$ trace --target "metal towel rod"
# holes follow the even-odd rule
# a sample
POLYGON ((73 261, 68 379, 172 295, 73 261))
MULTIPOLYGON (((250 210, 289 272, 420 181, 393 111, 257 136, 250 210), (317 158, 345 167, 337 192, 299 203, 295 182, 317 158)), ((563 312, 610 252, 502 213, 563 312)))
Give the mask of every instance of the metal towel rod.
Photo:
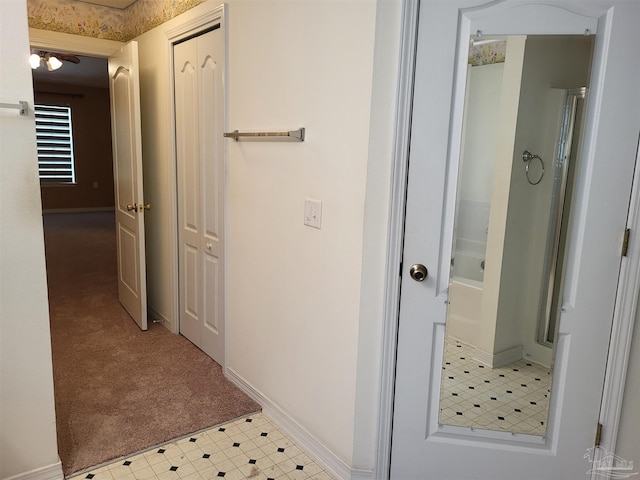
POLYGON ((24 116, 28 115, 28 102, 24 101, 19 101, 19 104, 0 103, 0 108, 3 108, 18 109, 21 116, 24 116))
POLYGON ((240 137, 286 137, 294 139, 298 141, 304 141, 305 135, 305 128, 303 127, 296 130, 287 131, 279 132, 240 132, 236 130, 232 132, 225 132, 223 137, 229 138, 233 138, 237 141, 239 141, 240 137))

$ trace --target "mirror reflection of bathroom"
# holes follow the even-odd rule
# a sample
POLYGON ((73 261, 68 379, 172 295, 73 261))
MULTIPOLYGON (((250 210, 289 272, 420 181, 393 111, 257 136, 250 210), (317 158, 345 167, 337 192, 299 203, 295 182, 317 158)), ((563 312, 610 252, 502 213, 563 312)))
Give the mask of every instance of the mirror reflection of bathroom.
POLYGON ((561 310, 566 237, 569 231, 573 181, 578 168, 585 95, 587 94, 594 43, 594 36, 541 35, 494 37, 484 35, 472 38, 470 45, 457 187, 440 404, 439 424, 443 424, 540 436, 545 436, 551 390, 553 359, 561 310))

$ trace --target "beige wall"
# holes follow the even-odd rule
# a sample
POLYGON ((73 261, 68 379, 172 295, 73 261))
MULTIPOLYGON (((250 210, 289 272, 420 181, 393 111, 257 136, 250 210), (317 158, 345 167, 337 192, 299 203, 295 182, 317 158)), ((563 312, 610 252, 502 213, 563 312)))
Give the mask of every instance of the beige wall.
MULTIPOLYGON (((305 143, 228 142, 227 366, 349 465, 354 463, 354 433, 358 356, 372 360, 361 368, 367 379, 359 384, 371 394, 361 400, 363 432, 368 435, 375 430, 377 351, 381 332, 383 278, 394 111, 396 69, 388 69, 389 61, 397 66, 400 3, 391 3, 386 12, 395 21, 385 44, 387 64, 379 60, 380 84, 372 101, 377 2, 343 2, 337 11, 333 2, 233 2, 228 5, 229 58, 228 81, 228 129, 261 130, 307 128, 305 143), (303 225, 304 199, 308 197, 323 201, 323 222, 321 231, 303 225), (376 274, 373 280, 362 279, 364 251, 368 265, 376 274), (369 212, 365 237, 365 196, 380 207, 369 212), (387 116, 373 120, 378 130, 372 137, 372 108, 387 116), (362 321, 371 332, 359 338, 362 321), (363 319, 360 311, 363 298, 368 315, 363 319), (377 149, 370 153, 370 140, 377 149), (367 182, 376 190, 367 192, 367 182)), ((175 279, 171 264, 174 254, 173 226, 175 206, 171 192, 174 187, 171 147, 169 64, 166 31, 218 5, 208 2, 139 37, 145 194, 155 209, 147 218, 149 305, 163 316, 173 320, 175 279)), ((375 441, 370 435, 355 448, 367 468, 371 468, 375 441)))
MULTIPOLYGON (((43 235, 36 156, 35 122, 32 114, 27 117, 18 116, 18 111, 1 108, 0 113, 0 376, 0 478, 4 479, 40 469, 41 478, 62 479, 62 472, 57 453, 50 337, 43 235)), ((2 63, 0 70, 0 101, 10 103, 24 100, 33 105, 30 69, 27 60, 29 50, 25 0, 5 0, 0 3, 0 56, 2 63)))
POLYGON ((65 105, 71 107, 74 145, 74 155, 76 171, 76 185, 52 186, 46 185, 41 187, 43 210, 108 208, 114 206, 113 172, 110 115, 109 96, 109 89, 82 86, 40 82, 34 82, 35 102, 50 105, 65 105))

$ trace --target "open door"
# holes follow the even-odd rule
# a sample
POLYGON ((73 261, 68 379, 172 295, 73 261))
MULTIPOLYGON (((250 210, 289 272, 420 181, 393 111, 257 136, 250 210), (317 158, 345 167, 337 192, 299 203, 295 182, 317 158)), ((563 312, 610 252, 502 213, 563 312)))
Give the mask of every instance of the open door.
POLYGON ((406 480, 541 479, 614 478, 617 460, 594 462, 608 352, 623 258, 622 241, 627 222, 640 124, 639 57, 632 53, 639 43, 640 3, 621 0, 544 1, 428 0, 420 3, 406 205, 390 478, 406 480), (561 185, 559 164, 572 158, 565 153, 575 135, 568 107, 558 123, 548 120, 550 88, 576 89, 588 86, 579 141, 570 152, 576 152, 570 207, 556 215, 550 206, 561 185), (558 244, 564 249, 563 258, 553 258, 558 273, 557 326, 542 342, 536 336, 540 307, 552 281, 546 266, 547 252, 559 252, 558 244), (477 74, 466 76, 470 68, 502 68, 500 89, 495 80, 477 85, 477 74), (547 133, 565 132, 562 143, 554 147, 555 157, 544 146, 547 133), (567 234, 552 236, 549 226, 563 223, 567 234), (554 358, 536 354, 550 343, 554 358), (495 140, 488 144, 487 128, 492 125, 495 140), (495 88, 497 102, 486 103, 495 88), (575 80, 581 69, 587 76, 575 80))
POLYGON ((127 44, 109 58, 109 79, 111 103, 112 133, 114 169, 115 199, 119 300, 142 330, 147 330, 147 312, 144 222, 144 211, 150 207, 143 202, 142 156, 138 59, 138 47, 135 41, 127 44))

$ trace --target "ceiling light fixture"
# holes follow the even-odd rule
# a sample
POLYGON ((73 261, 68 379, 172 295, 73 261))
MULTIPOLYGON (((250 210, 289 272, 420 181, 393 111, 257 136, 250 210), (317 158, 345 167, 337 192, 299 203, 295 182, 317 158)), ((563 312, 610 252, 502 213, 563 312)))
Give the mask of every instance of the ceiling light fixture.
POLYGON ((30 56, 29 61, 32 69, 37 69, 42 65, 46 66, 48 71, 53 71, 58 69, 62 66, 62 62, 55 56, 51 54, 43 52, 35 52, 30 56))

